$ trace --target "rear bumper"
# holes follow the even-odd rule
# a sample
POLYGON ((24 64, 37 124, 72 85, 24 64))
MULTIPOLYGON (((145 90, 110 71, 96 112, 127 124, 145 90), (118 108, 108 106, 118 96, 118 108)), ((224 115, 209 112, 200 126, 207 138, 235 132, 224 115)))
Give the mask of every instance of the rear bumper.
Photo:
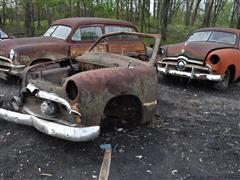
POLYGON ((34 127, 38 130, 45 134, 55 137, 70 141, 82 142, 91 140, 99 136, 100 132, 100 127, 98 126, 82 127, 72 127, 44 120, 36 117, 32 115, 24 114, 6 110, 1 108, 0 109, 0 119, 2 119, 10 122, 14 122, 20 124, 34 127))
POLYGON ((187 77, 191 79, 209 80, 212 81, 221 81, 225 78, 221 75, 216 75, 204 73, 197 73, 193 70, 195 69, 193 67, 191 72, 188 72, 182 71, 169 69, 166 67, 158 67, 158 72, 163 73, 161 74, 166 74, 178 76, 187 77))

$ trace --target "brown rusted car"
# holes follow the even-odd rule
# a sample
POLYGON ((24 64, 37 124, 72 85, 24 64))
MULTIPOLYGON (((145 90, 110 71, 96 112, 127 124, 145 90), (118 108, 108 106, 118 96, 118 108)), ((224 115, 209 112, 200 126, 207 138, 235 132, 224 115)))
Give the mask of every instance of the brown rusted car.
POLYGON ((68 58, 34 65, 29 67, 24 70, 22 84, 23 87, 19 96, 13 98, 13 106, 16 112, 0 109, 0 119, 4 119, 8 121, 31 126, 46 134, 56 137, 72 141, 87 141, 96 138, 100 132, 100 128, 105 124, 114 123, 133 124, 149 122, 154 114, 157 103, 157 72, 156 63, 158 56, 160 40, 160 35, 136 33, 124 32, 105 34, 84 54, 74 59, 68 58), (146 54, 135 52, 124 54, 116 54, 113 49, 109 48, 109 43, 115 36, 129 36, 129 38, 139 38, 141 37, 155 39, 155 45, 150 57, 146 54), (132 54, 136 54, 134 59, 132 54))
POLYGON ((199 29, 193 32, 186 42, 178 44, 162 46, 162 57, 158 65, 158 71, 164 75, 174 75, 178 76, 187 77, 191 79, 200 79, 213 81, 215 88, 219 89, 223 89, 228 88, 229 82, 238 80, 240 76, 240 30, 227 28, 202 28, 204 29, 199 29))
MULTIPOLYGON (((106 33, 125 31, 126 32, 137 32, 137 28, 132 23, 123 21, 101 18, 68 18, 64 19, 56 20, 41 37, 21 38, 0 42, 0 72, 4 72, 6 74, 15 75, 19 76, 26 66, 67 57, 75 57, 80 55, 84 52, 101 36, 106 33)), ((109 48, 114 50, 117 53, 125 53, 128 51, 135 51, 144 52, 144 43, 139 39, 124 38, 123 36, 119 36, 109 41, 109 48)))

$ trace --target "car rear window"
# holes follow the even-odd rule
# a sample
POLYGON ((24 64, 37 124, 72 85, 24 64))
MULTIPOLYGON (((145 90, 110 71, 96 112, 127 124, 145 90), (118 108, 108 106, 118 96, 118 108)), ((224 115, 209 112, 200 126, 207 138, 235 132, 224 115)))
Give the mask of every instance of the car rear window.
POLYGON ((102 28, 99 26, 93 26, 89 27, 82 27, 76 30, 76 31, 72 37, 73 42, 74 41, 89 40, 95 40, 102 36, 102 28))
MULTIPOLYGON (((130 27, 123 26, 107 25, 105 27, 105 33, 120 32, 136 32, 134 28, 130 27)), ((138 39, 138 37, 137 36, 125 35, 117 35, 119 36, 110 37, 108 38, 115 39, 138 39)))
POLYGON ((188 40, 189 42, 198 41, 206 41, 211 42, 222 43, 226 44, 235 45, 237 40, 237 38, 236 34, 228 32, 214 31, 204 31, 200 32, 196 32, 191 35, 188 40))

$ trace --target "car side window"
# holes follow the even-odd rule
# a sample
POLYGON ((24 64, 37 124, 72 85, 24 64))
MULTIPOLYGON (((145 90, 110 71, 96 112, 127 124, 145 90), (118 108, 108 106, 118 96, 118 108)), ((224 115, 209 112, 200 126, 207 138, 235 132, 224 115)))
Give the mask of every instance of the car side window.
MULTIPOLYGON (((120 32, 135 32, 135 29, 131 27, 121 26, 112 25, 108 25, 106 26, 105 27, 105 33, 120 32)), ((109 37, 109 39, 138 39, 138 37, 129 35, 117 35, 119 36, 109 37)))
POLYGON ((99 26, 93 26, 89 27, 81 27, 78 29, 76 31, 72 37, 71 39, 74 41, 91 40, 95 40, 102 36, 102 28, 99 26))

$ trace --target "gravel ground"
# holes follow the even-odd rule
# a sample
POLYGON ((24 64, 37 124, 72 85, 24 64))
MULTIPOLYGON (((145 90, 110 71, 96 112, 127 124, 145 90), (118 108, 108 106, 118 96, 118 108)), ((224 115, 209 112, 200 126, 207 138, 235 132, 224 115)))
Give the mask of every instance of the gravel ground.
MULTIPOLYGON (((100 137, 93 141, 85 143, 73 143, 47 136, 30 127, 10 123, 0 120, 0 180, 11 179, 97 179, 101 165, 104 152, 100 150, 99 145, 105 143, 111 143, 114 148, 109 179, 117 180, 124 179, 134 180, 157 179, 230 179, 240 179, 240 83, 231 85, 229 89, 224 91, 216 91, 207 83, 193 82, 189 84, 177 82, 173 80, 167 82, 162 80, 159 85, 159 104, 154 121, 149 125, 145 125, 132 129, 125 130, 119 129, 115 131, 105 132, 100 137)), ((0 102, 3 101, 3 107, 11 109, 9 98, 18 92, 18 88, 13 84, 7 85, 2 79, 0 82, 0 102)))

